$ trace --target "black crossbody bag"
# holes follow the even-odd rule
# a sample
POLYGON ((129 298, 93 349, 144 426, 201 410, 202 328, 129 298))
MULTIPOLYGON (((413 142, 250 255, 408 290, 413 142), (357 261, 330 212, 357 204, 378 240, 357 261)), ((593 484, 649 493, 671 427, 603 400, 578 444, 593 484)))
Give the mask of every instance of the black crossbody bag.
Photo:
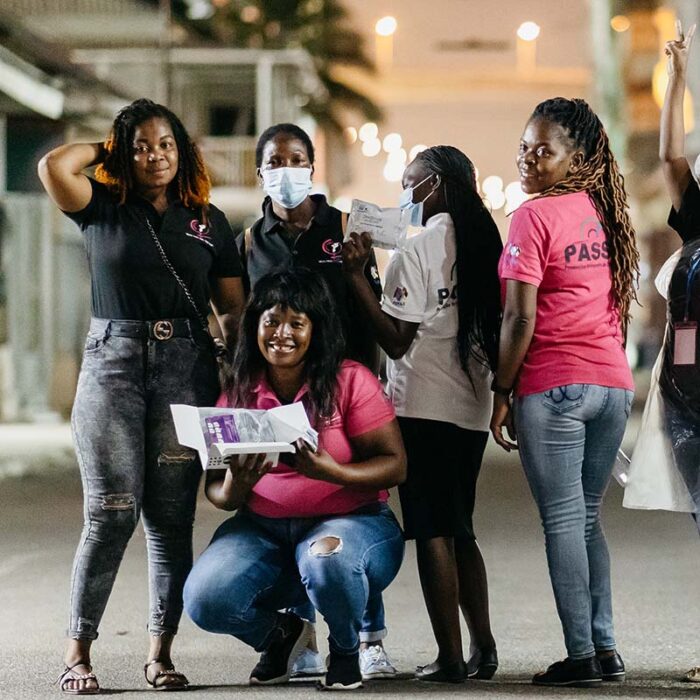
POLYGON ((174 278, 183 291, 188 302, 194 311, 203 331, 209 339, 217 358, 228 358, 230 353, 222 342, 212 336, 209 327, 208 321, 202 314, 197 306, 190 289, 177 272, 165 252, 158 236, 148 217, 146 217, 146 221, 147 227, 164 265, 174 278))

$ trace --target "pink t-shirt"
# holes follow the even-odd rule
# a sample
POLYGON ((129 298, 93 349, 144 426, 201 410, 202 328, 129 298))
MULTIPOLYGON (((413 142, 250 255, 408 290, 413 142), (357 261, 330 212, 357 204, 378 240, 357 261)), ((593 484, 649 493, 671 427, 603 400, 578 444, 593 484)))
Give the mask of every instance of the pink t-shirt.
MULTIPOLYGON (((369 488, 346 487, 305 477, 281 461, 254 486, 246 505, 255 513, 269 518, 310 517, 349 513, 363 506, 387 500, 388 491, 369 488)), ((354 361, 344 360, 339 371, 336 398, 337 408, 332 418, 319 428, 319 447, 325 450, 341 465, 352 462, 356 458, 349 439, 379 428, 395 418, 394 408, 385 397, 377 378, 364 366, 354 361)), ((280 401, 264 379, 255 387, 255 399, 245 408, 269 409, 280 405, 280 401)), ((293 401, 303 401, 308 389, 304 385, 293 401)), ((216 405, 229 406, 226 396, 222 394, 216 405)))
POLYGON ((516 389, 517 396, 539 393, 558 386, 579 383, 629 389, 635 388, 623 347, 619 314, 611 299, 611 279, 606 238, 593 204, 586 191, 535 199, 520 206, 512 216, 508 239, 498 266, 504 300, 507 279, 518 280, 538 287, 537 308, 534 334, 519 376, 516 389))

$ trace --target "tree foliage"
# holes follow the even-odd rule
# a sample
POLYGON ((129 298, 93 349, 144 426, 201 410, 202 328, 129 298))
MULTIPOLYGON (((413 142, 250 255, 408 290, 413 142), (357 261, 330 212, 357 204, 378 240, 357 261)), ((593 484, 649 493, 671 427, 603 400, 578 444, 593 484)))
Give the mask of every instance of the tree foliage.
POLYGON ((333 67, 340 65, 354 66, 368 73, 375 72, 374 64, 367 54, 363 37, 350 26, 348 11, 339 0, 211 0, 214 11, 209 18, 198 20, 187 19, 187 2, 178 0, 173 7, 180 21, 184 21, 201 35, 222 44, 236 47, 274 49, 302 48, 310 55, 322 89, 311 95, 303 108, 322 126, 338 130, 344 127, 344 110, 358 111, 369 120, 375 121, 381 119, 381 110, 370 98, 333 75, 333 67))

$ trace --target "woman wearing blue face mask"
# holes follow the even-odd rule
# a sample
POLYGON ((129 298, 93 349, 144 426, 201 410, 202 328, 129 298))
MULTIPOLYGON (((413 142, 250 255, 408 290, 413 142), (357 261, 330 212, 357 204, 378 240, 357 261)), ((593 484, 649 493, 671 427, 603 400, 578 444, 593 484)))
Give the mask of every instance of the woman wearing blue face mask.
POLYGON ((371 249, 370 234, 353 232, 343 251, 344 267, 368 322, 375 328, 378 341, 389 357, 387 393, 394 403, 408 458, 408 479, 400 488, 406 539, 415 539, 421 585, 438 648, 437 660, 416 670, 418 680, 459 683, 469 678, 490 679, 498 666, 495 642, 490 628, 486 570, 472 527, 476 483, 486 443, 492 402, 490 387, 491 369, 495 367, 500 319, 500 305, 497 267, 502 248, 499 232, 476 190, 475 170, 470 160, 455 147, 439 146, 422 151, 404 172, 400 208, 408 210, 411 221, 426 227, 395 251, 386 272, 384 297, 378 304, 361 273, 371 249), (470 631, 471 645, 468 663, 464 661, 459 618, 460 606, 470 631))
MULTIPOLYGON (((345 338, 347 358, 360 362, 376 373, 378 369, 378 350, 373 330, 364 320, 361 309, 342 272, 342 247, 345 214, 330 205, 322 194, 310 194, 314 169, 314 147, 308 134, 295 124, 283 123, 272 126, 262 133, 255 148, 258 180, 266 195, 262 207, 262 217, 238 239, 246 274, 243 279, 250 291, 261 277, 280 267, 303 267, 318 273, 325 281, 334 299, 345 338)), ((375 599, 370 599, 361 632, 360 665, 364 679, 393 677, 397 673, 384 651, 382 640, 386 634, 381 594, 375 599)), ((293 669, 293 677, 326 672, 323 661, 317 653, 310 651, 304 653, 293 669)), ((371 255, 362 273, 377 300, 382 292, 375 260, 371 255)), ((313 607, 294 609, 297 614, 308 619, 315 617, 313 607)))

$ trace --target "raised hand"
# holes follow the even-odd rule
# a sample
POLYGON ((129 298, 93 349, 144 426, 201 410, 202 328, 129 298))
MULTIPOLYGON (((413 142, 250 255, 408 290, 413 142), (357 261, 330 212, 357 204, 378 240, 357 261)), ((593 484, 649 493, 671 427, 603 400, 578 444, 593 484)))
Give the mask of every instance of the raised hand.
POLYGON ((343 270, 347 275, 358 274, 362 274, 369 259, 372 246, 372 240, 370 234, 366 232, 362 233, 351 232, 348 240, 343 245, 342 255, 343 261, 343 270))
POLYGON ((666 42, 664 52, 669 59, 667 63, 667 71, 670 76, 684 76, 686 71, 689 54, 696 28, 696 24, 693 24, 688 31, 687 35, 684 35, 681 21, 677 19, 676 23, 677 39, 666 42))

